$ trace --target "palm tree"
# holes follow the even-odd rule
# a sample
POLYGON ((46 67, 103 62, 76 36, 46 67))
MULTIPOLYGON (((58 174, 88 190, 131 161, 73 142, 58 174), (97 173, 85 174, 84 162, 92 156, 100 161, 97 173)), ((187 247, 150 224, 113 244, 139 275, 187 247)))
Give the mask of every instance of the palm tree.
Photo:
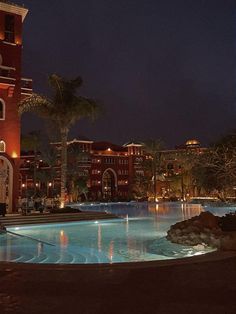
POLYGON ((21 138, 21 147, 23 150, 32 151, 34 156, 34 159, 32 163, 33 177, 34 191, 34 195, 36 194, 36 190, 37 170, 38 164, 40 157, 39 159, 38 151, 40 150, 41 142, 42 140, 40 131, 33 131, 25 135, 24 134, 21 138))
MULTIPOLYGON (((41 158, 43 161, 48 167, 48 168, 45 172, 44 170, 45 175, 45 179, 44 182, 46 183, 47 187, 51 187, 49 185, 51 182, 51 186, 54 186, 55 182, 55 178, 57 177, 57 172, 55 167, 56 167, 58 159, 58 153, 55 147, 47 143, 44 143, 41 148, 41 158)), ((54 193, 50 193, 48 194, 52 194, 54 193)), ((49 191, 50 190, 46 191, 49 192, 49 191)))
MULTIPOLYGON (((68 147, 68 165, 67 180, 68 190, 70 194, 70 199, 71 197, 72 201, 77 201, 78 197, 79 187, 83 187, 83 191, 85 186, 84 182, 86 182, 86 186, 87 188, 88 175, 84 169, 83 173, 82 173, 80 165, 81 161, 85 158, 87 159, 90 155, 86 152, 82 151, 82 150, 79 145, 75 143, 71 143, 68 147)), ((87 199, 87 193, 86 195, 82 192, 81 192, 85 197, 86 201, 87 199)), ((86 193, 88 192, 87 190, 86 193)))
POLYGON ((157 178, 159 174, 160 176, 161 166, 161 150, 163 149, 163 145, 161 141, 160 140, 156 140, 150 139, 152 140, 149 140, 144 143, 144 147, 145 151, 149 157, 150 164, 153 181, 153 189, 154 201, 156 201, 157 193, 157 178))
POLYGON ((22 101, 19 105, 19 114, 23 114, 25 112, 34 112, 43 118, 48 119, 58 127, 60 133, 61 167, 61 189, 60 193, 61 201, 61 207, 63 207, 65 202, 66 185, 67 175, 67 145, 68 135, 71 128, 78 120, 85 117, 94 118, 100 109, 100 107, 95 100, 85 97, 77 95, 77 91, 81 86, 83 82, 81 77, 78 77, 72 80, 69 80, 55 74, 49 76, 49 85, 52 90, 52 97, 48 98, 37 94, 33 94, 22 101))

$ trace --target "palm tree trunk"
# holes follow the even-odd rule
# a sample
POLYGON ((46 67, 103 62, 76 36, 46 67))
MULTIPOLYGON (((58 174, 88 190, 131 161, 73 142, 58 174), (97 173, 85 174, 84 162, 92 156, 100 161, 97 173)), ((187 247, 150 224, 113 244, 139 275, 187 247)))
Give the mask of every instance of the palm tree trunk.
POLYGON ((85 192, 83 192, 83 194, 85 198, 86 201, 88 201, 87 193, 85 192))
POLYGON ((157 164, 155 158, 154 160, 153 166, 154 170, 153 168, 154 182, 154 187, 153 185, 154 189, 154 202, 156 201, 157 193, 157 174, 156 176, 157 168, 157 164))
POLYGON ((34 192, 34 196, 36 196, 37 189, 36 188, 36 180, 37 164, 37 151, 35 147, 34 150, 34 154, 33 169, 33 176, 34 192))
POLYGON ((181 199, 184 200, 185 196, 184 185, 184 181, 183 174, 181 174, 181 199))
POLYGON ((67 145, 68 133, 69 131, 67 127, 63 127, 60 129, 61 137, 61 185, 60 196, 61 200, 60 203, 60 207, 64 207, 64 206, 66 199, 66 192, 67 174, 67 145))

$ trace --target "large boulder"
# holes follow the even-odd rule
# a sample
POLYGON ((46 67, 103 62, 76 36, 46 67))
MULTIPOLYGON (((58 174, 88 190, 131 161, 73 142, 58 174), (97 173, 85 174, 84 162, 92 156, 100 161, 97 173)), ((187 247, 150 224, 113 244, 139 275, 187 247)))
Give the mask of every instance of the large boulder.
POLYGON ((213 229, 218 227, 219 219, 219 217, 214 216, 211 212, 205 211, 207 212, 202 212, 198 217, 199 224, 204 227, 206 228, 213 229))
POLYGON ((200 245, 208 246, 219 249, 224 250, 236 250, 236 231, 228 231, 222 230, 222 218, 215 216, 209 212, 202 212, 200 215, 184 221, 176 223, 176 224, 171 226, 169 231, 167 233, 167 239, 174 243, 193 246, 200 245))

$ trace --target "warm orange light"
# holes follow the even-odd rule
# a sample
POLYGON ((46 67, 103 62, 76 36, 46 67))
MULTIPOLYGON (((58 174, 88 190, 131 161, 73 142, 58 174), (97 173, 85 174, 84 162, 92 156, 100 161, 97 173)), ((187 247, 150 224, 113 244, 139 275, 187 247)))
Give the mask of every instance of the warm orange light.
POLYGON ((68 238, 65 232, 63 231, 65 230, 61 230, 60 233, 60 245, 63 247, 67 247, 68 243, 68 238))
POLYGON ((16 152, 14 151, 13 150, 12 157, 13 158, 18 158, 18 156, 16 152))
POLYGON ((111 151, 111 148, 106 149, 109 151, 111 151))
POLYGON ((114 241, 111 241, 109 247, 109 251, 108 255, 109 255, 110 262, 112 262, 114 253, 114 241))
POLYGON ((20 36, 17 36, 15 40, 15 42, 17 45, 21 45, 22 44, 22 40, 21 40, 20 36))
POLYGON ((52 183, 50 181, 48 185, 50 188, 52 185, 52 183))

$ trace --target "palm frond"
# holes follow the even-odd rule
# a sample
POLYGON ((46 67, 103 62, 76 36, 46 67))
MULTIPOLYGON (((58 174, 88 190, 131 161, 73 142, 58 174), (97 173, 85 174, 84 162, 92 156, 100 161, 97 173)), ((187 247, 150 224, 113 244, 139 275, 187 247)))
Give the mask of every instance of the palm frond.
POLYGON ((18 112, 21 116, 24 113, 29 112, 33 112, 40 115, 43 115, 43 113, 47 113, 52 104, 50 100, 44 96, 43 96, 33 93, 32 95, 24 99, 19 103, 18 112))

